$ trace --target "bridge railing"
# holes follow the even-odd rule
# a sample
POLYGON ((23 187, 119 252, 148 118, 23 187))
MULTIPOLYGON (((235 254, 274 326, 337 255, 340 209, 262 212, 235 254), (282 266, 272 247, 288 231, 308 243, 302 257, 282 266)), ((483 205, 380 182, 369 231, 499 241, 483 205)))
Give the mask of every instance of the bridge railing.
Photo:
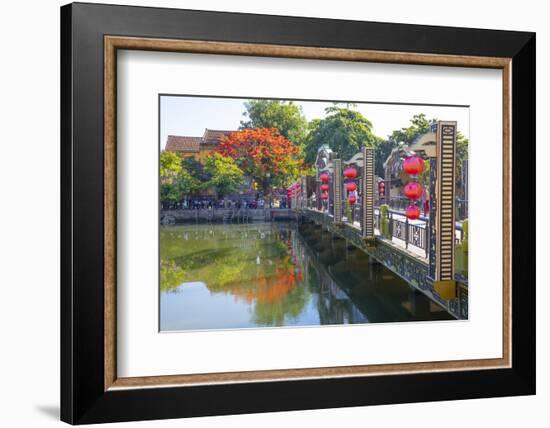
MULTIPOLYGON (((404 196, 393 196, 388 198, 382 198, 382 200, 378 200, 378 205, 382 203, 388 205, 392 209, 398 211, 404 211, 410 204, 410 200, 404 196)), ((468 218, 468 201, 457 197, 456 200, 456 220, 463 220, 468 218)))
MULTIPOLYGON (((376 207, 374 215, 375 228, 378 234, 388 239, 396 239, 402 241, 407 249, 411 246, 424 251, 425 256, 428 257, 429 248, 428 241, 428 231, 429 218, 421 215, 418 220, 413 221, 409 221, 403 211, 388 209, 388 229, 384 235, 380 226, 381 220, 379 207, 376 207)), ((461 243, 464 237, 464 232, 461 223, 455 223, 455 244, 461 243)))

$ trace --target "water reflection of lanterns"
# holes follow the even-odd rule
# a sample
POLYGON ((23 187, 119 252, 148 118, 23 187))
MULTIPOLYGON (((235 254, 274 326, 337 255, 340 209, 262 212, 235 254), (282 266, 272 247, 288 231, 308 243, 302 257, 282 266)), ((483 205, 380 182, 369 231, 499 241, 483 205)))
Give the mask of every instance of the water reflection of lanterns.
POLYGON ((424 169, 424 161, 421 157, 416 155, 412 155, 404 159, 403 164, 403 171, 408 174, 414 176, 420 174, 424 169))
POLYGON ((325 192, 329 190, 329 185, 325 183, 326 184, 322 184, 321 187, 320 185, 321 191, 325 192))
POLYGON ((319 178, 323 183, 327 183, 330 178, 328 174, 326 172, 322 172, 319 176, 319 178))
POLYGON ((417 206, 413 205, 410 205, 406 210, 406 217, 410 220, 415 220, 419 218, 420 216, 420 210, 417 206))
POLYGON ((357 184, 354 182, 347 182, 345 186, 347 191, 350 192, 352 192, 356 190, 357 188, 357 184))
POLYGON ((349 179, 353 179, 357 177, 357 171, 355 168, 351 167, 347 167, 344 171, 344 176, 349 179))
POLYGON ((408 199, 415 200, 417 200, 422 195, 423 189, 421 185, 418 182, 414 181, 409 181, 404 187, 404 191, 405 195, 408 199))

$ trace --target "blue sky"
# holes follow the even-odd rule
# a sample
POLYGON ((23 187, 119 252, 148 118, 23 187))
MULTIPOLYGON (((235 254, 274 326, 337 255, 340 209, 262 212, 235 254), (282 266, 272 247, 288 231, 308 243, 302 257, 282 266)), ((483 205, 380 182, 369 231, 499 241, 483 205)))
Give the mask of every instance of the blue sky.
MULTIPOLYGON (((243 115, 246 99, 178 96, 162 96, 160 101, 161 115, 160 145, 163 149, 168 135, 195 136, 202 136, 205 128, 227 130, 238 129, 241 120, 246 119, 243 115)), ((465 136, 469 138, 469 109, 464 107, 430 106, 383 104, 357 103, 356 107, 364 116, 372 122, 375 134, 383 138, 387 137, 394 130, 409 126, 409 120, 414 114, 425 113, 429 119, 435 117, 441 120, 457 120, 458 128, 465 136)), ((324 109, 333 104, 329 102, 304 101, 294 101, 300 105, 308 121, 317 118, 325 117, 324 109)))

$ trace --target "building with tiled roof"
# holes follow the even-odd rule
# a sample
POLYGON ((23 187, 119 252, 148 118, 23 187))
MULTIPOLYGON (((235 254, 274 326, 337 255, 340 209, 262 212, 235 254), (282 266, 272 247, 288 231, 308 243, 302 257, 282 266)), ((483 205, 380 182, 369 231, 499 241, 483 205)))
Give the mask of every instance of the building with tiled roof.
POLYGON ((236 131, 226 130, 218 130, 206 129, 202 137, 178 136, 172 135, 168 135, 165 150, 178 153, 183 157, 193 157, 199 161, 203 161, 209 153, 215 149, 219 144, 221 137, 228 135, 236 131))
POLYGON ((228 130, 217 130, 205 129, 202 139, 202 144, 212 146, 217 146, 222 136, 227 136, 236 131, 228 130))
POLYGON ((181 136, 169 135, 167 139, 166 148, 167 151, 179 152, 188 153, 198 153, 200 149, 201 137, 193 137, 181 136))

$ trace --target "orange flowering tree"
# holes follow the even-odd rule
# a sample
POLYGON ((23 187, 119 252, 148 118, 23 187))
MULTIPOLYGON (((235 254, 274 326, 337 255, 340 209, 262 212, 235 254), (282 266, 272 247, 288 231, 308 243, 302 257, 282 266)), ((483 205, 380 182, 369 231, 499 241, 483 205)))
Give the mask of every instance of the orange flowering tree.
POLYGON ((256 128, 237 131, 221 138, 217 151, 224 156, 234 159, 244 174, 251 177, 263 191, 265 196, 270 194, 270 186, 287 186, 303 173, 304 166, 299 147, 295 145, 283 136, 274 128, 256 128))

